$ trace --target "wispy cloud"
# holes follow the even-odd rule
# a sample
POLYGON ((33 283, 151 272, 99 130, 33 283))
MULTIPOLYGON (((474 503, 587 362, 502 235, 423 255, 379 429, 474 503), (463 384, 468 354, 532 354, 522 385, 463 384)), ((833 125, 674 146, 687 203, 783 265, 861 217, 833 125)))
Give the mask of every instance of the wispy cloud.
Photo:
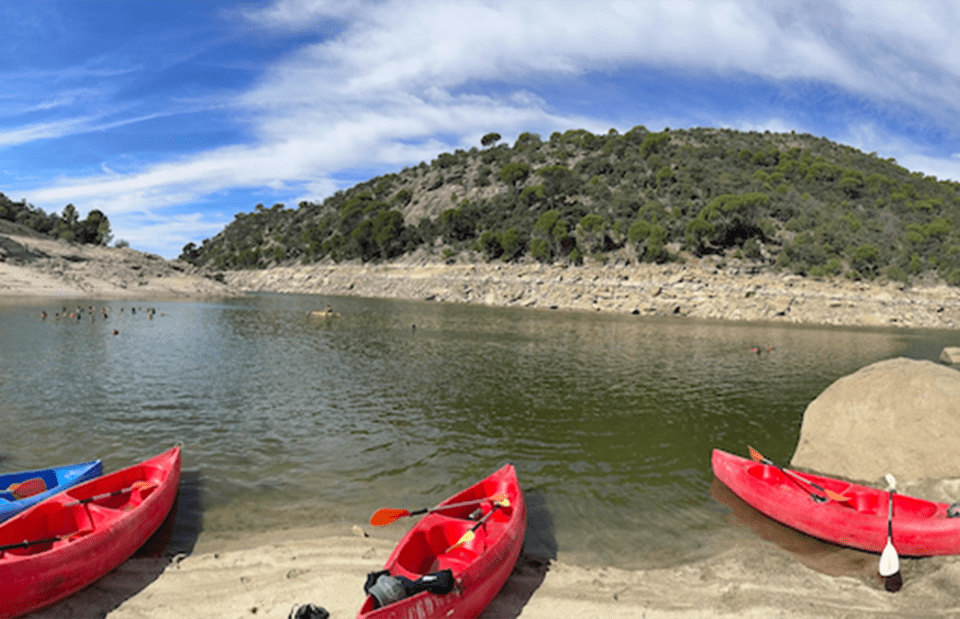
MULTIPOLYGON (((919 165, 940 177, 958 178, 955 145, 941 151, 895 135, 902 118, 956 138, 960 113, 960 40, 952 34, 960 27, 960 5, 950 2, 892 2, 780 3, 746 0, 643 2, 425 2, 390 0, 375 3, 281 0, 260 9, 241 12, 247 27, 262 37, 297 35, 301 44, 265 66, 261 76, 239 94, 212 94, 202 103, 242 129, 248 139, 178 154, 122 174, 78 175, 16 190, 37 204, 58 209, 67 202, 119 215, 203 204, 208 196, 241 188, 274 189, 280 198, 320 199, 337 187, 336 176, 344 169, 398 167, 433 158, 439 151, 476 145, 481 134, 495 130, 509 139, 523 131, 550 132, 579 126, 599 132, 632 117, 630 109, 610 109, 599 94, 572 92, 565 86, 591 76, 615 74, 634 81, 648 69, 682 73, 695 85, 698 80, 754 81, 780 90, 781 100, 797 102, 815 89, 860 105, 876 119, 868 133, 855 108, 838 114, 804 100, 805 114, 792 113, 787 102, 744 118, 733 99, 707 112, 680 95, 656 92, 656 83, 637 95, 648 109, 659 109, 651 118, 636 118, 633 124, 689 126, 707 118, 718 126, 823 133, 919 165), (584 98, 594 105, 571 107, 566 98, 584 98)), ((0 147, 113 128, 171 112, 168 106, 129 114, 128 120, 82 114, 0 130, 0 147)), ((83 70, 110 70, 109 62, 82 65, 83 70)), ((39 106, 59 99, 37 97, 32 105, 39 106)), ((636 88, 631 83, 610 83, 609 88, 636 88)), ((129 70, 135 62, 112 69, 129 70)))
POLYGON ((221 231, 233 218, 220 215, 209 216, 199 213, 164 215, 158 215, 150 213, 138 213, 134 214, 123 214, 111 218, 111 228, 115 241, 123 240, 138 249, 168 257, 176 257, 183 246, 190 242, 197 242, 199 238, 209 238, 221 231))

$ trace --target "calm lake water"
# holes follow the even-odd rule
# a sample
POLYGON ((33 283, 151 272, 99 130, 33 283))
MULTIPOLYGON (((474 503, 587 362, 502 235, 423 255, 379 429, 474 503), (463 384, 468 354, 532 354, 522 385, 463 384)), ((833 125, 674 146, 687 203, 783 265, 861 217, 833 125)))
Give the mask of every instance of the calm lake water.
POLYGON ((287 528, 363 524, 378 507, 426 508, 508 462, 514 463, 527 494, 543 504, 562 560, 630 567, 685 563, 712 555, 753 534, 731 522, 730 508, 711 497, 710 451, 715 447, 745 455, 748 443, 782 465, 790 462, 805 406, 835 380, 873 362, 898 356, 935 360, 944 346, 958 344, 955 332, 852 329, 745 324, 304 295, 257 295, 218 302, 151 302, 72 300, 66 307, 95 305, 95 320, 53 319, 64 303, 35 300, 0 303, 0 470, 19 470, 102 457, 106 472, 121 468, 182 442, 185 456, 180 510, 193 510, 201 540, 234 539, 287 528), (331 303, 340 315, 327 321, 306 313, 331 303))

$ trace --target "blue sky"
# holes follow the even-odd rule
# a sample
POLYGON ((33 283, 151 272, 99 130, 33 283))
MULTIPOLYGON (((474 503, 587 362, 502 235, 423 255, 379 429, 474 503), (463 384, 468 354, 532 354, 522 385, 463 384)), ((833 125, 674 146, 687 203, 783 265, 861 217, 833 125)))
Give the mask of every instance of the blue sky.
POLYGON ((143 251, 176 258, 185 244, 215 235, 240 212, 251 212, 257 203, 296 206, 301 200, 317 200, 368 178, 434 159, 441 152, 478 146, 482 135, 495 130, 511 143, 525 130, 543 135, 580 127, 598 133, 644 125, 649 129, 707 127, 811 133, 898 161, 904 167, 943 179, 960 179, 960 3, 927 1, 767 2, 746 0, 538 2, 287 0, 251 3, 186 1, 55 2, 6 0, 0 8, 0 193, 55 213, 72 202, 83 216, 95 207, 108 215, 114 236, 143 251))

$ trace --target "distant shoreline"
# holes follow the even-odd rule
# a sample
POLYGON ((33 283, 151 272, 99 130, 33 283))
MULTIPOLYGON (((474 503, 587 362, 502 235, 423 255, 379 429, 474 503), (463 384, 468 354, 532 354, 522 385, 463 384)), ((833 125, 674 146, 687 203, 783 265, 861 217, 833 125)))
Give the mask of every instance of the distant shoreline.
POLYGON ((371 297, 563 310, 612 312, 648 316, 677 316, 719 320, 843 326, 960 329, 960 291, 946 286, 907 287, 896 283, 882 284, 846 281, 817 281, 790 274, 750 273, 743 267, 720 268, 705 260, 695 264, 566 267, 561 265, 485 263, 452 265, 414 261, 377 265, 343 264, 317 264, 223 273, 229 286, 246 291, 371 297))
POLYGON ((577 266, 493 262, 448 264, 424 258, 409 258, 385 264, 321 263, 256 270, 226 271, 220 276, 180 261, 170 261, 134 250, 70 244, 53 240, 0 234, 0 298, 186 299, 241 296, 247 292, 270 292, 399 299, 577 311, 594 311, 651 316, 674 316, 730 321, 869 327, 887 327, 960 330, 960 289, 944 286, 906 286, 896 283, 855 282, 846 280, 820 281, 789 274, 756 271, 745 265, 723 266, 707 258, 682 264, 585 265, 577 266))

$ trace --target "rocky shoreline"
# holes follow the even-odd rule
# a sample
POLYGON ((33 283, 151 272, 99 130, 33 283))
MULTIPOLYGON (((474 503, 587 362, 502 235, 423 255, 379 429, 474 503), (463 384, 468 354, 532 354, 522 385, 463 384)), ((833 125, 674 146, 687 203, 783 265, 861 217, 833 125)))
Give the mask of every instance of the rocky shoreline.
POLYGON ((772 322, 819 325, 945 329, 960 329, 960 289, 939 285, 909 286, 893 282, 877 283, 842 280, 820 281, 739 264, 730 265, 708 259, 688 260, 687 264, 586 266, 460 262, 449 264, 420 255, 385 264, 322 263, 216 273, 186 263, 128 249, 77 245, 38 237, 0 234, 0 297, 184 298, 241 296, 247 292, 268 292, 370 297, 577 311, 598 311, 651 316, 672 316, 731 321, 772 322))
POLYGON ((216 297, 243 295, 243 291, 229 286, 190 264, 184 262, 166 260, 159 256, 130 249, 74 244, 48 238, 22 235, 0 235, 0 297, 51 297, 55 298, 142 299, 216 297))
POLYGON ((582 311, 603 311, 649 316, 676 316, 733 321, 765 321, 801 324, 949 329, 960 329, 960 290, 945 286, 909 287, 894 283, 880 284, 842 280, 818 281, 789 274, 756 271, 740 266, 722 268, 708 260, 688 264, 566 267, 559 265, 489 263, 452 264, 410 260, 378 265, 344 264, 318 264, 224 273, 227 284, 246 291, 355 296, 582 311))

